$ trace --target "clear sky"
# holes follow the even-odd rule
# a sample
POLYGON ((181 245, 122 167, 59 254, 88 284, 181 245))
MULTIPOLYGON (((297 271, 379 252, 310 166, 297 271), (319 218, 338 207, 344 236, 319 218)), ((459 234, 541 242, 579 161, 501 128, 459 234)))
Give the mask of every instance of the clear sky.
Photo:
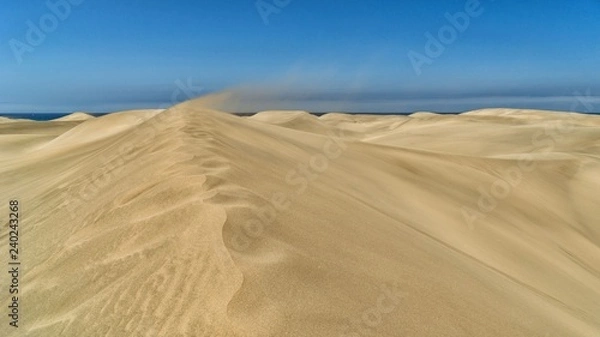
POLYGON ((152 0, 29 0, 3 2, 0 24, 0 112, 68 112, 76 110, 99 112, 132 108, 162 107, 189 97, 232 88, 242 92, 246 102, 239 110, 290 108, 318 111, 338 110, 357 111, 455 111, 498 106, 586 111, 593 103, 597 112, 600 108, 600 0, 561 1, 555 0, 436 0, 422 1, 294 0, 180 1, 152 0), (575 105, 577 95, 586 97, 588 104, 575 105))

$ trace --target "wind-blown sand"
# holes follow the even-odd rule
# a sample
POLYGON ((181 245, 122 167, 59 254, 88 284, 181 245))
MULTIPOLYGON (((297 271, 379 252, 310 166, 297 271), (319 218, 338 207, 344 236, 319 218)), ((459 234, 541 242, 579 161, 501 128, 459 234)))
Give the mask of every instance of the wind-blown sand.
MULTIPOLYGON (((1 272, 1 336, 473 336, 600 337, 600 118, 586 115, 521 110, 489 109, 453 116, 420 113, 409 116, 366 116, 328 114, 319 118, 303 112, 266 112, 245 118, 202 108, 197 102, 188 102, 164 111, 132 111, 96 118, 80 115, 49 122, 0 120, 0 219, 7 224, 9 199, 19 199, 22 211, 20 230, 21 264, 19 329, 8 326, 8 273, 1 272)), ((7 266, 8 228, 2 227, 0 261, 7 266)))

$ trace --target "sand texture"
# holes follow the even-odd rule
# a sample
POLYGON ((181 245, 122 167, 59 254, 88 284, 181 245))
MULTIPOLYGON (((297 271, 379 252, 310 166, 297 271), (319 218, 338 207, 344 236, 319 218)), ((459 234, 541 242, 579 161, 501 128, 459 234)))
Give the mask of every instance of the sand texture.
POLYGON ((0 120, 0 219, 2 223, 0 261, 5 269, 8 258, 8 201, 17 198, 21 203, 20 242, 21 247, 20 312, 19 329, 8 326, 9 275, 3 270, 0 277, 1 322, 0 336, 183 336, 244 337, 283 336, 544 337, 600 337, 600 118, 586 115, 527 110, 485 109, 456 116, 420 113, 409 116, 370 116, 333 113, 318 117, 302 112, 268 111, 246 118, 204 108, 193 100, 166 110, 129 111, 96 118, 80 113, 60 120, 45 122, 0 120))

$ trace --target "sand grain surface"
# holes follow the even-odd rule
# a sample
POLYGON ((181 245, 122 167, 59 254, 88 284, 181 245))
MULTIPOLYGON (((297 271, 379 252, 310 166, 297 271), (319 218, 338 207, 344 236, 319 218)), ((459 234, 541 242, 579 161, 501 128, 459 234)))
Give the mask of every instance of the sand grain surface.
MULTIPOLYGON (((20 284, 20 328, 10 328, 5 313, 10 294, 3 288, 0 336, 349 336, 423 336, 600 337, 600 118, 586 115, 492 108, 455 116, 421 113, 410 116, 358 116, 335 113, 317 117, 304 112, 267 112, 244 118, 203 108, 196 102, 187 102, 164 111, 133 111, 93 118, 80 114, 52 122, 0 121, 0 203, 17 197, 21 204, 20 240, 22 269, 20 284)), ((2 246, 9 245, 6 225, 0 235, 2 246)), ((0 206, 0 219, 7 224, 8 207, 0 206)), ((0 284, 8 285, 8 274, 3 271, 0 284)), ((3 247, 0 259, 5 266, 8 256, 3 247)))

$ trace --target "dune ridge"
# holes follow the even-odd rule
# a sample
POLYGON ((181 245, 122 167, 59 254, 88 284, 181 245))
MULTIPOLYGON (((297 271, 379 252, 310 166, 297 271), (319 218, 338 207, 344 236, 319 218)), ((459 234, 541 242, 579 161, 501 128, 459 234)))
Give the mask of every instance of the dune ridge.
POLYGON ((84 112, 75 112, 68 115, 55 119, 53 120, 56 121, 83 121, 95 118, 94 116, 84 112))
MULTIPOLYGON (((23 121, 0 126, 0 200, 19 199, 23 205, 22 234, 24 275, 22 279, 23 322, 18 333, 3 324, 0 333, 7 336, 512 336, 597 336, 600 331, 600 213, 597 207, 600 197, 600 117, 533 111, 486 110, 455 116, 420 114, 408 116, 358 116, 335 113, 317 117, 304 112, 266 112, 250 117, 240 117, 205 108, 199 101, 189 101, 166 110, 127 112, 95 118, 42 123, 23 121)), ((7 210, 3 206, 0 217, 7 220, 7 210)))

